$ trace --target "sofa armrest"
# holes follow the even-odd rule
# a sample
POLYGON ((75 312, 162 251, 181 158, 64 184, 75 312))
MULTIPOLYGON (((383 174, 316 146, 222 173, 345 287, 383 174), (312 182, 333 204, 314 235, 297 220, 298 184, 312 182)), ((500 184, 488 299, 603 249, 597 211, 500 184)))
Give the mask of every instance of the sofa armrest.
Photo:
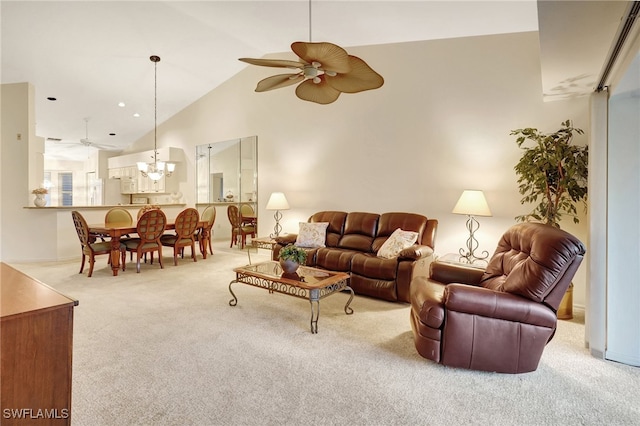
POLYGON ((398 255, 398 259, 403 259, 416 260, 427 257, 432 256, 434 252, 432 248, 428 246, 424 245, 417 245, 417 244, 402 250, 398 255))
POLYGON ((295 243, 297 238, 297 234, 286 234, 286 235, 275 237, 275 241, 282 246, 286 246, 286 245, 295 243))
POLYGON ((435 281, 445 284, 456 283, 468 284, 471 285, 478 286, 485 270, 459 264, 453 264, 435 261, 436 262, 431 263, 430 274, 430 278, 435 281))
POLYGON ((462 284, 451 283, 444 288, 443 301, 447 310, 503 320, 529 324, 551 328, 555 327, 557 320, 555 312, 545 305, 513 294, 495 291, 490 289, 462 284))

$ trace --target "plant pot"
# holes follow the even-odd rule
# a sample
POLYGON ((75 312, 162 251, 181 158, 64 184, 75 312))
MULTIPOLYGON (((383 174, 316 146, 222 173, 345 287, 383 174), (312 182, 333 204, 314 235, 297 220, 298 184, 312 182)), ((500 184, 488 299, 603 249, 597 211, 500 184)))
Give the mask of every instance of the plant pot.
POLYGON ((296 262, 289 260, 279 260, 280 264, 285 274, 294 274, 297 270, 299 266, 300 265, 296 262))
POLYGON ((557 312, 557 318, 563 320, 569 320, 573 318, 573 287, 575 286, 571 282, 567 291, 563 297, 561 303, 557 312))
POLYGON ((45 194, 35 194, 36 196, 34 200, 34 205, 37 207, 44 207, 46 204, 45 194))

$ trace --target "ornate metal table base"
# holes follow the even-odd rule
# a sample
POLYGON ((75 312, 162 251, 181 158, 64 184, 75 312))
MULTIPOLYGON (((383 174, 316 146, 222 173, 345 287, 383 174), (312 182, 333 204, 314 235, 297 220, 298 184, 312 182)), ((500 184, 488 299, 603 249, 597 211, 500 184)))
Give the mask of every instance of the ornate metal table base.
POLYGON ((234 269, 237 278, 229 283, 229 290, 233 298, 229 302, 229 306, 236 306, 238 300, 231 287, 235 283, 242 283, 266 289, 271 293, 275 292, 309 300, 311 312, 310 327, 312 334, 318 333, 319 303, 321 299, 337 292, 350 291, 350 296, 343 309, 347 315, 354 314, 350 304, 354 297, 354 292, 348 285, 349 274, 322 270, 301 266, 299 274, 283 274, 279 264, 275 262, 266 262, 234 269))

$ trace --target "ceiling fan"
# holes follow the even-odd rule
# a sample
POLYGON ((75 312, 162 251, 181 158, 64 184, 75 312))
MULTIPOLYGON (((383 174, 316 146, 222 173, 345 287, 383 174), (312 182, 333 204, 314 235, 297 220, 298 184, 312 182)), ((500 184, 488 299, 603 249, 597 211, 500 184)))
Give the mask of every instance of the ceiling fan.
POLYGON ((85 120, 86 137, 79 140, 79 144, 75 142, 63 142, 60 140, 54 139, 54 142, 59 145, 82 145, 88 147, 92 147, 101 150, 120 150, 120 148, 114 145, 104 144, 93 142, 89 137, 88 126, 89 118, 87 117, 83 119, 85 120))
POLYGON ((249 64, 271 67, 280 67, 300 70, 293 74, 280 74, 265 78, 259 82, 255 90, 257 92, 263 92, 300 83, 296 88, 296 94, 300 99, 321 104, 328 104, 337 100, 341 93, 356 93, 381 87, 384 82, 383 77, 376 72, 364 61, 356 56, 350 55, 341 47, 328 42, 295 42, 290 46, 294 53, 299 57, 301 61, 242 58, 238 59, 249 64))
POLYGON ((280 74, 265 78, 258 83, 255 92, 262 92, 297 84, 295 92, 300 99, 321 104, 328 104, 337 100, 341 93, 356 93, 381 87, 384 83, 383 77, 376 72, 364 61, 356 56, 350 55, 340 46, 327 42, 312 42, 312 0, 308 0, 309 42, 298 41, 291 44, 291 49, 300 59, 299 61, 271 59, 240 58, 239 60, 253 65, 287 68, 297 70, 296 74, 280 74))

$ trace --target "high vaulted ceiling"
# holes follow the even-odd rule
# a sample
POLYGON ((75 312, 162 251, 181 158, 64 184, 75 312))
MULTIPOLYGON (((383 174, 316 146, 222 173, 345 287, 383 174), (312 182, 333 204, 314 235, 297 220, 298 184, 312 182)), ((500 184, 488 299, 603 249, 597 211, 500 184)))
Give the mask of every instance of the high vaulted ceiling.
POLYGON ((68 1, 7 1, 0 2, 2 47, 1 83, 31 82, 35 87, 36 109, 36 135, 48 138, 62 139, 62 143, 47 142, 47 155, 86 157, 87 149, 79 141, 86 137, 85 118, 89 118, 88 135, 91 142, 123 148, 154 128, 154 65, 149 59, 151 54, 162 58, 157 66, 158 124, 204 95, 248 65, 238 61, 238 57, 260 57, 267 54, 290 51, 290 43, 296 41, 319 41, 330 41, 344 47, 470 36, 538 30, 538 14, 536 1, 370 1, 362 0, 222 1, 68 1))

